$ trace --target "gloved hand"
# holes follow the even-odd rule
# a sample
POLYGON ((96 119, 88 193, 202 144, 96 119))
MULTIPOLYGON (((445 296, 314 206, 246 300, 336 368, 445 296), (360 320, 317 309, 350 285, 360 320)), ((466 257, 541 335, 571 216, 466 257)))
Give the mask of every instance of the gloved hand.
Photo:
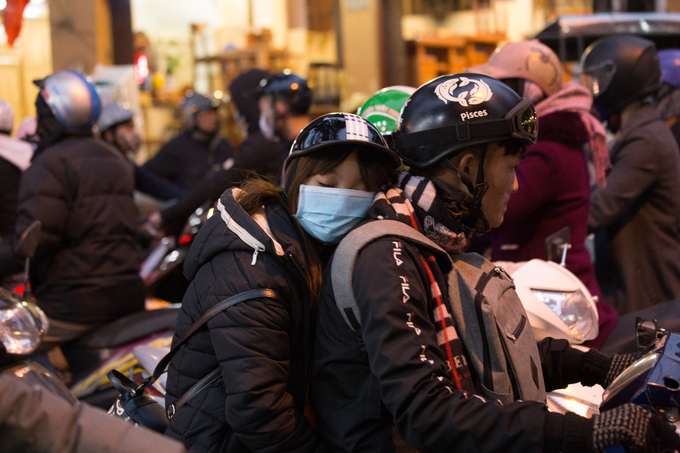
POLYGON ((583 360, 579 380, 583 385, 590 386, 600 384, 603 388, 607 388, 616 377, 632 364, 644 355, 640 352, 636 353, 615 355, 611 358, 594 349, 592 349, 583 354, 582 359, 583 360))
POLYGON ((611 364, 603 381, 601 384, 603 388, 607 388, 622 372, 644 355, 641 351, 636 353, 613 355, 611 364))
POLYGON ((680 449, 680 438, 675 431, 675 427, 665 421, 663 417, 634 404, 626 404, 594 416, 590 420, 570 412, 565 415, 563 449, 563 453, 581 453, 602 452, 615 445, 622 445, 628 453, 654 453, 680 449))

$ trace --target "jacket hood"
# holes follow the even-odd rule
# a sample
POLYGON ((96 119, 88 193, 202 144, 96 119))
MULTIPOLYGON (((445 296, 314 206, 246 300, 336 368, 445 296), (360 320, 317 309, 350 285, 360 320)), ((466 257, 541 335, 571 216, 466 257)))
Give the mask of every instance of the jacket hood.
POLYGON ((241 191, 235 187, 226 191, 219 200, 214 214, 204 225, 199 232, 190 249, 184 265, 184 274, 187 279, 192 280, 202 265, 213 259, 216 255, 228 251, 240 251, 252 254, 252 264, 255 264, 260 254, 267 254, 279 257, 291 257, 304 272, 306 268, 299 237, 293 223, 294 221, 282 207, 275 203, 270 203, 252 216, 243 209, 237 200, 241 191))

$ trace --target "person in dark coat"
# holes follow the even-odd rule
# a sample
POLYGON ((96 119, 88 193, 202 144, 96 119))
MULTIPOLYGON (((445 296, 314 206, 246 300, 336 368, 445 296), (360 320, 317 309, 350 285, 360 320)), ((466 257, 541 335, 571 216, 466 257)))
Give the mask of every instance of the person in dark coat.
POLYGON ((654 43, 639 37, 617 35, 596 41, 585 52, 582 61, 584 75, 594 97, 594 105, 616 137, 611 153, 612 168, 607 175, 607 185, 596 189, 592 192, 588 224, 589 231, 597 233, 597 265, 600 270, 598 277, 604 294, 614 299, 614 305, 622 315, 680 297, 680 157, 677 144, 670 130, 650 103, 652 95, 659 90, 661 82, 661 70, 654 43))
POLYGON ((181 226, 191 214, 204 203, 217 200, 227 188, 234 187, 247 178, 256 175, 277 181, 280 177, 281 171, 291 143, 288 139, 272 141, 266 138, 259 129, 259 120, 260 116, 257 97, 257 92, 260 87, 260 82, 267 79, 270 75, 266 70, 253 69, 235 77, 229 88, 234 107, 234 115, 241 126, 245 136, 228 168, 224 167, 199 183, 184 197, 165 207, 159 212, 160 220, 156 217, 151 221, 156 229, 162 225, 181 226))
POLYGON ((138 274, 141 260, 136 240, 136 211, 132 195, 134 184, 132 171, 123 156, 114 149, 93 137, 92 128, 100 113, 99 99, 94 88, 83 75, 74 71, 60 71, 38 82, 41 89, 36 100, 39 142, 31 165, 22 176, 18 202, 17 219, 14 235, 0 241, 0 275, 10 274, 21 268, 14 259, 13 250, 20 236, 33 221, 38 220, 43 224, 40 240, 32 262, 30 279, 33 292, 50 321, 46 341, 58 343, 73 339, 102 324, 144 308, 145 288, 138 274))
MULTIPOLYGON (((463 253, 472 233, 501 225, 508 199, 518 188, 514 170, 522 158, 524 146, 536 140, 536 115, 528 98, 521 98, 505 84, 488 76, 467 73, 443 76, 428 82, 413 93, 402 110, 394 144, 409 170, 399 172, 375 197, 366 226, 384 230, 386 235, 371 239, 355 256, 344 256, 353 268, 336 268, 335 256, 325 271, 317 323, 312 382, 312 395, 322 436, 332 451, 521 452, 598 453, 613 445, 655 445, 657 435, 668 448, 680 447, 680 439, 665 419, 638 406, 625 405, 588 419, 570 412, 563 414, 548 412, 544 392, 575 382, 608 385, 636 356, 607 357, 593 349, 583 352, 570 347, 566 340, 545 339, 537 346, 509 276, 478 255, 463 253), (492 363, 507 363, 511 357, 508 350, 516 340, 522 347, 523 360, 503 372, 492 363), (485 318, 480 312, 493 310, 499 316, 494 327, 471 321, 485 318), (395 223, 405 230, 415 229, 434 245, 395 231, 395 223), (334 287, 337 274, 341 284, 346 271, 351 273, 350 288, 334 287), (462 268, 486 269, 475 282, 462 268), (348 308, 346 290, 352 293, 356 306, 348 308)), ((347 235, 350 244, 359 240, 360 227, 347 235)), ((343 252, 347 242, 341 242, 335 253, 343 252)))
MULTIPOLYGON (((470 68, 470 72, 488 74, 506 83, 521 96, 530 97, 535 104, 540 123, 537 142, 526 149, 526 158, 517 166, 518 191, 511 196, 502 225, 480 238, 480 242, 492 246, 491 260, 519 262, 545 258, 546 238, 569 226, 571 247, 567 253, 565 267, 580 279, 592 295, 601 299, 601 292, 597 282, 590 254, 586 247, 587 226, 591 191, 588 161, 583 147, 587 144, 593 154, 598 184, 604 184, 605 171, 610 166, 604 128, 590 113, 592 106, 592 97, 587 89, 573 82, 563 84, 562 66, 556 54, 548 47, 536 40, 528 40, 505 45, 492 55, 486 64, 470 68)), ((597 304, 600 332, 589 346, 596 347, 601 345, 615 326, 618 316, 614 308, 602 302, 597 304)))
POLYGON ((356 115, 331 114, 316 120, 300 133, 301 145, 293 149, 287 162, 287 185, 284 191, 263 180, 251 180, 238 189, 230 189, 222 195, 215 213, 200 230, 185 262, 184 271, 191 284, 184 297, 173 340, 177 341, 201 315, 221 301, 251 289, 266 288, 274 290, 285 300, 260 298, 241 302, 218 314, 180 348, 170 363, 167 384, 166 406, 173 404, 198 381, 219 366, 223 377, 220 383, 180 407, 172 418, 166 434, 183 442, 189 450, 196 452, 252 451, 301 452, 325 450, 306 415, 308 378, 310 369, 315 312, 325 248, 331 247, 352 226, 363 219, 374 194, 400 162, 395 154, 387 148, 377 129, 356 115), (361 127, 366 135, 344 134, 349 123, 361 127), (330 230, 318 217, 331 220, 338 210, 343 211, 330 230), (326 203, 319 207, 313 194, 319 194, 326 203))
POLYGON ((26 142, 13 139, 11 135, 14 124, 14 113, 12 107, 6 102, 0 99, 0 237, 8 236, 13 232, 16 219, 16 210, 20 179, 22 172, 28 168, 33 152, 31 145, 26 142))
MULTIPOLYGON (((104 106, 97 125, 100 138, 115 148, 126 158, 131 154, 137 151, 141 145, 141 140, 135 128, 133 112, 115 103, 111 103, 104 106)), ((159 200, 165 201, 184 196, 187 192, 178 186, 164 180, 154 173, 135 164, 132 160, 128 159, 130 165, 133 169, 135 178, 135 189, 159 200)))
POLYGON ((156 174, 161 177, 187 191, 190 190, 213 172, 219 170, 228 160, 233 158, 233 152, 232 145, 219 133, 217 109, 220 101, 195 93, 191 93, 182 99, 181 108, 184 131, 164 145, 157 154, 144 164, 142 168, 156 174))

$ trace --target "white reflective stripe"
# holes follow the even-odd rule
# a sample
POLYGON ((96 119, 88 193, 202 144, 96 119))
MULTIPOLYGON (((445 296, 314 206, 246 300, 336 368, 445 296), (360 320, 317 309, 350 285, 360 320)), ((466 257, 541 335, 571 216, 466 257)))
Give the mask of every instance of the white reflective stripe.
POLYGON ((344 114, 346 121, 345 128, 346 126, 346 140, 354 140, 369 141, 369 134, 368 125, 366 124, 366 120, 356 115, 346 113, 348 114, 344 114))
POLYGON ((225 207, 219 199, 217 206, 221 218, 224 222, 229 230, 236 234, 242 241, 255 250, 260 252, 265 250, 264 244, 252 236, 249 232, 239 225, 234 220, 226 211, 225 207))

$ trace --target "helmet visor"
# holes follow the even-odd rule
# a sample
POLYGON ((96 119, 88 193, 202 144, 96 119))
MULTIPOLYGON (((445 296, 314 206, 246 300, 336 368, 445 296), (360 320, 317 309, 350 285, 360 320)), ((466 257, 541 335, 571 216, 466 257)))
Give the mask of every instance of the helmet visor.
POLYGON ((589 89, 593 96, 596 97, 605 92, 613 79, 616 72, 616 67, 614 61, 607 59, 595 65, 588 66, 583 68, 583 72, 581 76, 581 81, 584 86, 589 89))

